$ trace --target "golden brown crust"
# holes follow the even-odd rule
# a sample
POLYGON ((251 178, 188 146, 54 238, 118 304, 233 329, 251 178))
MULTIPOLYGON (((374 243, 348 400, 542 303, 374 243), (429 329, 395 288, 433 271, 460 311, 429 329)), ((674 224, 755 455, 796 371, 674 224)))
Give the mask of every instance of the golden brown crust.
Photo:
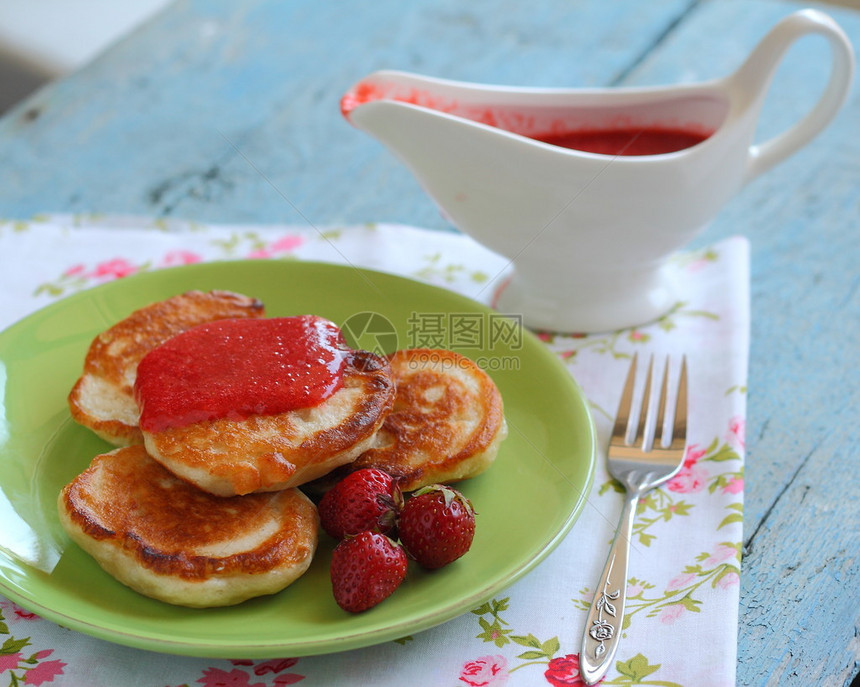
POLYGON ((125 446, 143 443, 143 437, 137 424, 133 419, 136 414, 136 405, 132 405, 133 397, 124 399, 114 403, 114 407, 125 406, 127 422, 114 418, 101 418, 96 415, 87 399, 92 393, 88 388, 95 381, 93 377, 81 376, 73 387, 68 397, 68 403, 71 416, 77 423, 89 428, 100 437, 112 444, 118 446, 125 446))
POLYGON ((397 390, 394 406, 377 435, 375 445, 353 462, 312 485, 315 491, 326 489, 350 471, 374 466, 394 476, 404 491, 410 491, 432 483, 457 481, 475 476, 487 468, 495 458, 499 444, 507 434, 501 394, 492 379, 471 360, 452 351, 441 349, 405 349, 389 356, 397 390))
POLYGON ((150 455, 176 474, 211 493, 224 496, 294 487, 314 479, 355 458, 369 446, 394 401, 395 389, 388 361, 367 351, 351 351, 347 357, 342 388, 319 406, 273 415, 254 415, 242 420, 223 418, 144 434, 146 447, 150 455))
POLYGON ((216 497, 201 491, 177 478, 147 456, 143 447, 138 445, 119 449, 96 457, 90 467, 63 489, 59 500, 61 519, 76 539, 110 545, 152 574, 192 581, 260 574, 279 567, 291 567, 303 565, 315 551, 318 529, 318 517, 314 505, 298 490, 229 498, 216 497), (250 542, 247 548, 236 546, 237 542, 250 542))
POLYGON ((151 350, 173 336, 192 327, 215 320, 237 318, 256 318, 265 316, 263 304, 258 300, 233 292, 215 290, 209 292, 191 291, 149 305, 137 310, 96 337, 91 344, 84 361, 83 374, 75 384, 68 398, 71 413, 75 421, 92 429, 103 438, 117 445, 126 445, 143 441, 135 419, 136 407, 133 396, 133 388, 137 367, 141 359, 151 350))

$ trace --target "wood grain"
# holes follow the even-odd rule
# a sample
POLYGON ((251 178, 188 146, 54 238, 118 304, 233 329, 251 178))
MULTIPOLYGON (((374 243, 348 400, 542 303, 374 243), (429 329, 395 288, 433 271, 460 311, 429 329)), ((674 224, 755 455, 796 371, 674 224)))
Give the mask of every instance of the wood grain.
MULTIPOLYGON (((860 664, 860 498, 856 448, 860 439, 860 269, 860 215, 857 211, 860 176, 860 147, 857 124, 860 119, 860 95, 856 88, 833 124, 806 148, 744 189, 695 243, 702 244, 740 232, 751 241, 752 320, 745 476, 744 552, 740 612, 738 685, 849 685, 860 664)), ((766 28, 797 6, 784 3, 746 3, 743 22, 722 3, 702 3, 630 77, 629 84, 715 77, 730 72, 766 28), (708 32, 721 38, 713 47, 700 40, 708 32)), ((807 110, 826 78, 829 58, 823 41, 808 37, 791 50, 775 78, 762 117, 758 140, 783 130, 807 110)), ((860 13, 827 8, 857 45, 860 41, 860 13)))

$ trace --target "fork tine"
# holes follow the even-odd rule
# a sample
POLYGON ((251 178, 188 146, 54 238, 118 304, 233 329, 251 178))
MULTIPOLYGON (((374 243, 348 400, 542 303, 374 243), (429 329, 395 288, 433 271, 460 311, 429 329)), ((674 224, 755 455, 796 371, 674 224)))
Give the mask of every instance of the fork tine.
POLYGON ((611 443, 625 445, 632 403, 636 372, 637 360, 637 355, 634 354, 627 376, 620 401, 614 427, 612 432, 611 443))
POLYGON ((657 418, 655 424, 655 441, 658 445, 663 446, 663 442, 666 434, 664 426, 667 401, 667 395, 668 379, 670 363, 670 359, 667 355, 663 375, 657 409, 657 418))
POLYGON ((683 356, 678 387, 676 404, 673 423, 670 448, 675 449, 683 449, 686 444, 687 430, 687 400, 688 395, 687 364, 686 356, 683 356))
POLYGON ((649 360, 649 364, 644 388, 642 398, 636 434, 633 440, 634 442, 641 438, 643 448, 647 450, 651 437, 649 436, 650 432, 646 433, 646 424, 650 402, 652 378, 653 366, 653 354, 649 360))

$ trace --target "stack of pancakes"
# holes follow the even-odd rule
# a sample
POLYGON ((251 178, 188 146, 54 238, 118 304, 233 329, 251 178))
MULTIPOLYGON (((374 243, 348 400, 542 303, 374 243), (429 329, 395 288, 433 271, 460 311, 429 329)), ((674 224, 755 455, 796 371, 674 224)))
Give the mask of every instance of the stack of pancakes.
POLYGON ((174 604, 196 607, 228 605, 283 589, 307 571, 317 547, 319 525, 316 507, 300 488, 319 494, 351 470, 375 466, 390 472, 406 492, 430 483, 457 481, 479 474, 493 462, 506 431, 500 394, 491 379, 471 361, 450 351, 419 349, 399 351, 386 358, 363 350, 346 353, 342 387, 316 406, 279 413, 207 420, 155 431, 143 431, 138 424, 140 412, 133 390, 139 362, 151 351, 181 332, 216 320, 265 317, 263 303, 245 296, 223 291, 192 291, 142 308, 98 336, 89 347, 82 374, 68 397, 73 418, 119 448, 95 457, 89 467, 62 490, 58 500, 60 520, 70 537, 116 579, 141 593, 174 604))

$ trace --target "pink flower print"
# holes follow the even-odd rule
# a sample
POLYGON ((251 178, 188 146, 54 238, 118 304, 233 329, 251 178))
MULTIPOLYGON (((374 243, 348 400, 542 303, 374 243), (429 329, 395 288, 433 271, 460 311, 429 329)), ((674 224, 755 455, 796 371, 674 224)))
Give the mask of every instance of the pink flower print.
POLYGON ((725 575, 719 579, 719 580, 716 584, 719 588, 725 590, 740 584, 740 578, 738 574, 734 572, 730 572, 725 575))
POLYGON ((651 339, 651 335, 646 332, 636 329, 632 329, 628 335, 628 340, 634 343, 646 343, 651 339))
POLYGON ((4 609, 8 612, 12 612, 16 617, 25 620, 31 620, 40 618, 36 614, 25 610, 12 602, 8 601, 0 601, 0 608, 4 609))
POLYGON ((298 658, 288 658, 284 659, 277 659, 265 661, 258 664, 253 668, 253 672, 259 676, 265 675, 267 673, 280 673, 275 678, 273 684, 277 687, 294 684, 304 679, 305 676, 300 674, 287 672, 282 672, 292 667, 298 663, 298 658))
POLYGON ((699 258, 688 263, 686 268, 688 272, 694 273, 699 271, 703 269, 707 266, 710 260, 707 256, 705 257, 699 258))
POLYGON ((251 251, 248 255, 249 258, 269 258, 281 253, 286 253, 291 252, 303 244, 305 239, 301 236, 295 235, 286 235, 269 244, 267 247, 261 248, 251 251))
POLYGON ((632 598, 636 597, 644 591, 644 586, 640 584, 631 585, 628 585, 626 593, 627 598, 632 598))
POLYGON ((673 478, 667 484, 667 488, 671 491, 682 493, 695 493, 701 491, 705 486, 708 474, 705 469, 695 464, 690 467, 685 467, 673 478))
POLYGON ((265 687, 264 683, 249 683, 250 676, 241 670, 235 669, 228 672, 214 667, 204 670, 203 675, 197 682, 202 684, 206 687, 265 687))
POLYGON ((305 676, 293 673, 282 673, 286 669, 290 668, 297 664, 299 659, 295 658, 287 658, 262 661, 255 666, 253 660, 247 659, 231 659, 230 661, 233 665, 242 666, 253 667, 253 671, 256 675, 261 676, 267 673, 281 674, 276 677, 273 684, 277 687, 284 685, 294 684, 304 679, 305 676))
POLYGON ((8 670, 12 670, 16 668, 22 657, 21 652, 9 654, 0 654, 0 672, 8 670))
POLYGON ((683 604, 672 604, 663 608, 659 616, 660 623, 668 624, 673 624, 687 611, 683 604))
POLYGON ((46 682, 53 682, 54 678, 62 674, 66 663, 57 660, 42 662, 28 670, 24 679, 24 684, 38 686, 46 682))
POLYGON ((737 549, 732 546, 724 544, 720 544, 715 551, 705 562, 705 565, 710 566, 715 566, 737 556, 737 549))
POLYGON ((737 494, 741 493, 744 488, 744 482, 743 478, 738 477, 733 477, 722 489, 723 493, 737 494))
POLYGON ((304 242, 304 237, 297 235, 286 235, 270 244, 269 248, 273 253, 278 252, 290 252, 301 246, 304 242))
POLYGON ((551 660, 544 675, 548 683, 554 687, 577 687, 586 685, 581 679, 579 654, 569 654, 562 657, 558 657, 551 660))
POLYGON ((458 680, 471 687, 483 687, 502 684, 508 680, 509 674, 505 657, 501 655, 486 655, 465 663, 458 680))
POLYGON ((299 660, 295 658, 289 658, 287 659, 279 659, 264 661, 255 666, 253 670, 256 675, 263 675, 269 672, 274 673, 279 673, 295 665, 299 660))
POLYGON ((272 257, 273 254, 266 248, 262 248, 251 251, 246 256, 251 259, 259 259, 272 257))
POLYGON ((36 614, 25 610, 21 608, 16 606, 14 612, 17 617, 21 619, 28 620, 32 620, 39 619, 39 616, 36 614))
POLYGON ((700 449, 697 444, 693 444, 687 447, 684 460, 684 467, 691 467, 697 463, 706 453, 706 449, 700 449))
POLYGON ((93 272, 91 276, 99 278, 121 278, 133 274, 136 270, 135 266, 123 258, 116 258, 98 264, 93 272))
POLYGON ((199 254, 186 250, 174 250, 165 254, 161 262, 162 266, 166 267, 192 264, 202 262, 202 258, 199 254))
POLYGON ((83 275, 86 269, 83 264, 78 263, 70 267, 63 272, 63 277, 72 277, 76 276, 83 275))
POLYGON ((684 574, 681 574, 670 580, 666 587, 666 591, 673 591, 681 589, 691 583, 696 577, 696 573, 688 573, 684 574))
POLYGON ((726 438, 729 444, 742 449, 745 447, 745 418, 738 416, 734 416, 729 422, 729 429, 726 438))

